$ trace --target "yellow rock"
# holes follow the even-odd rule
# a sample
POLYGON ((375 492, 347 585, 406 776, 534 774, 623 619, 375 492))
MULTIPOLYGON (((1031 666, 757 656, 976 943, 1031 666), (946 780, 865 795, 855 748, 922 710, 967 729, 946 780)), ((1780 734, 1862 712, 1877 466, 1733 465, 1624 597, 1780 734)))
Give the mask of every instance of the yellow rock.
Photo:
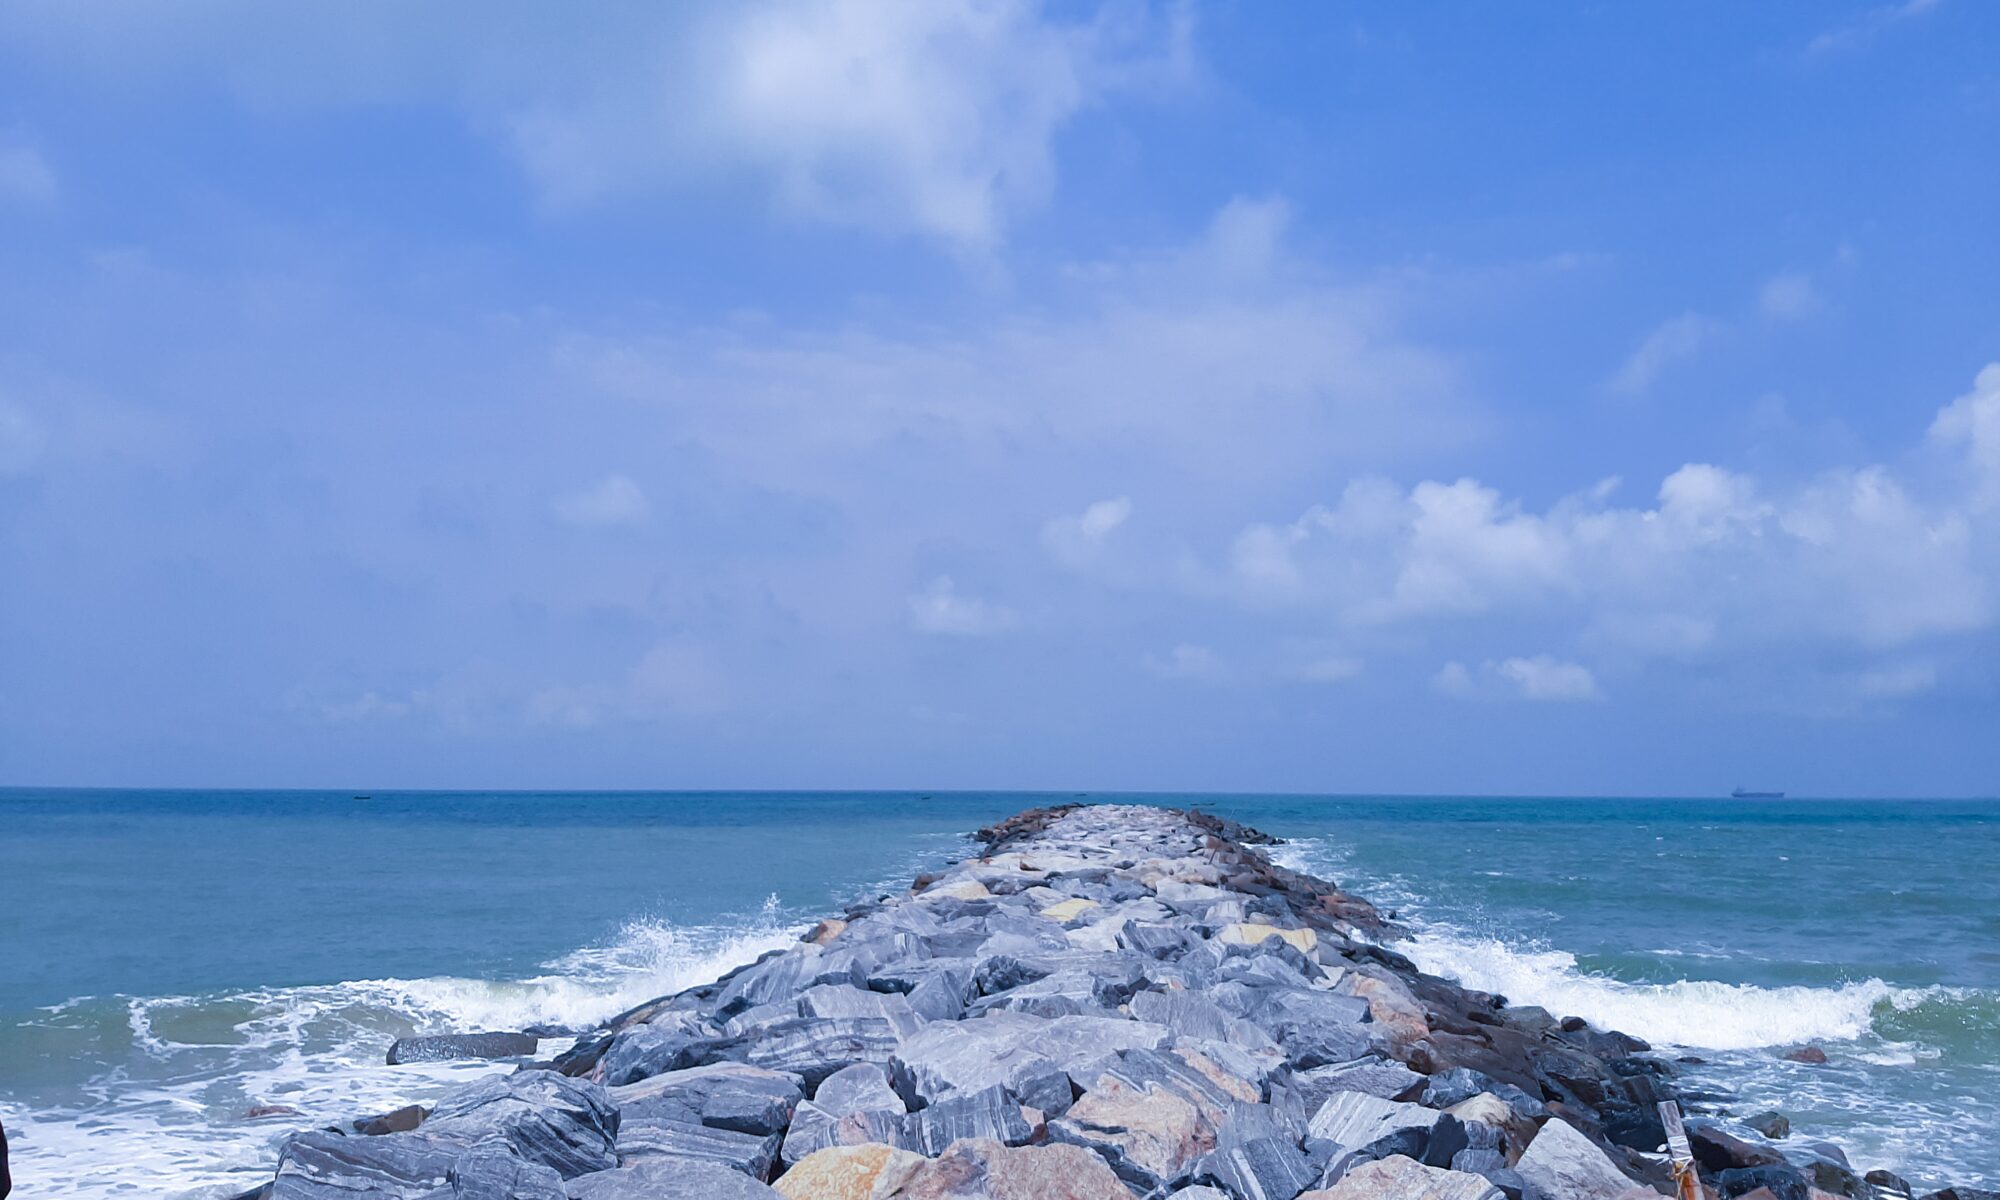
POLYGON ((1240 922, 1226 927, 1220 932, 1217 939, 1225 944, 1240 945, 1258 945, 1271 936, 1277 936, 1303 953, 1310 953, 1317 945, 1316 933, 1309 928, 1289 929, 1280 929, 1269 924, 1252 922, 1240 922))
POLYGON ((1041 916, 1049 920, 1061 923, 1074 919, 1089 909, 1099 907, 1098 902, 1084 898, 1072 898, 1051 905, 1041 910, 1041 916))
POLYGON ((946 898, 968 900, 988 898, 991 894, 984 884, 976 880, 969 879, 935 886, 921 894, 925 899, 946 898))
POLYGON ((867 1144, 827 1147, 808 1155, 771 1185, 788 1200, 866 1200, 891 1193, 927 1161, 919 1155, 883 1144, 867 1144))

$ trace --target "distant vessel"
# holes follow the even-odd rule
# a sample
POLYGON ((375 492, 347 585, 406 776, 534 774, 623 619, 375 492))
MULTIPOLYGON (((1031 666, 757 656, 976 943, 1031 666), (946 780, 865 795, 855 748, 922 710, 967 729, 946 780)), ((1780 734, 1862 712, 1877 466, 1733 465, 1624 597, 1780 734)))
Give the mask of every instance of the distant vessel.
POLYGON ((1762 791, 1748 790, 1738 787, 1732 791, 1731 798, 1740 800, 1745 799, 1782 799, 1786 794, 1782 791, 1762 791))

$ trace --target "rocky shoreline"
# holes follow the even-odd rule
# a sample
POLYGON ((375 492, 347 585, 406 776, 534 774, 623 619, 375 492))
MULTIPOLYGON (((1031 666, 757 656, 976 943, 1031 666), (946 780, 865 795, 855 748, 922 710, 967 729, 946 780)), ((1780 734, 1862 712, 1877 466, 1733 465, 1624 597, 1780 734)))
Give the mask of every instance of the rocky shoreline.
MULTIPOLYGON (((1677 1095, 1674 1065, 1634 1038, 1427 976, 1388 946, 1400 931, 1367 901, 1269 860, 1267 835, 1203 814, 1131 805, 1033 809, 979 832, 978 855, 916 880, 908 895, 852 906, 785 951, 617 1017, 557 1058, 454 1090, 434 1104, 290 1137, 259 1200, 1032 1200, 1297 1200, 1640 1200, 1672 1193, 1658 1104, 1677 1095)), ((1725 1200, 1905 1197, 1910 1186, 1887 1173, 1856 1174, 1835 1146, 1739 1138, 1691 1115, 1689 1128, 1704 1187, 1725 1200)), ((521 1051, 519 1035, 483 1034, 398 1045, 405 1058, 521 1051)), ((1994 1193, 1946 1188, 1934 1200, 1984 1200, 1994 1193)))

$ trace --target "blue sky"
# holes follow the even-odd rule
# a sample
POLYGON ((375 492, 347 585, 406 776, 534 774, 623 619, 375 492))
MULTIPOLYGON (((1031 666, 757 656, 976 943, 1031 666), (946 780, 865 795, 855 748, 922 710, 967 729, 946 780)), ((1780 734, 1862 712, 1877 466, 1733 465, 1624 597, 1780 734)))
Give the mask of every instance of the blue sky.
POLYGON ((1181 5, 934 2, 599 6, 586 23, 551 5, 193 2, 163 7, 14 0, 0 26, 0 782, 111 785, 960 787, 1711 793, 1740 783, 1827 794, 1993 794, 2000 701, 2000 9, 1959 0, 1878 4, 1181 5))

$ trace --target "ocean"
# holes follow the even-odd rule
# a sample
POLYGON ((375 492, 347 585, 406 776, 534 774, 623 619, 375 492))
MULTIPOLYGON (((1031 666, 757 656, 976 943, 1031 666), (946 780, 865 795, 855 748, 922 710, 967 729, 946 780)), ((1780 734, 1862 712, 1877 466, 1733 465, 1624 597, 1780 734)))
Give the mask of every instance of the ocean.
MULTIPOLYGON (((546 1027, 548 1053, 567 1045, 563 1033, 756 958, 845 900, 902 889, 916 872, 964 852, 971 828, 1026 807, 1087 797, 1011 793, 376 793, 0 790, 0 1108, 23 1197, 226 1196, 264 1180, 286 1132, 425 1100, 496 1065, 384 1066, 389 1041, 413 1033, 546 1027)), ((1924 1184, 2000 1182, 2000 810, 1992 801, 1442 798, 1094 794, 1086 798, 1202 807, 1289 839, 1279 861, 1329 877, 1395 911, 1416 935, 1398 947, 1429 971, 1643 1037, 1682 1058, 1689 1083, 1737 1116, 1777 1107, 1800 1135, 1837 1141, 1861 1169, 1887 1165, 1924 1184), (1823 1067, 1785 1061, 1781 1052, 1811 1042, 1829 1054, 1823 1067)))

